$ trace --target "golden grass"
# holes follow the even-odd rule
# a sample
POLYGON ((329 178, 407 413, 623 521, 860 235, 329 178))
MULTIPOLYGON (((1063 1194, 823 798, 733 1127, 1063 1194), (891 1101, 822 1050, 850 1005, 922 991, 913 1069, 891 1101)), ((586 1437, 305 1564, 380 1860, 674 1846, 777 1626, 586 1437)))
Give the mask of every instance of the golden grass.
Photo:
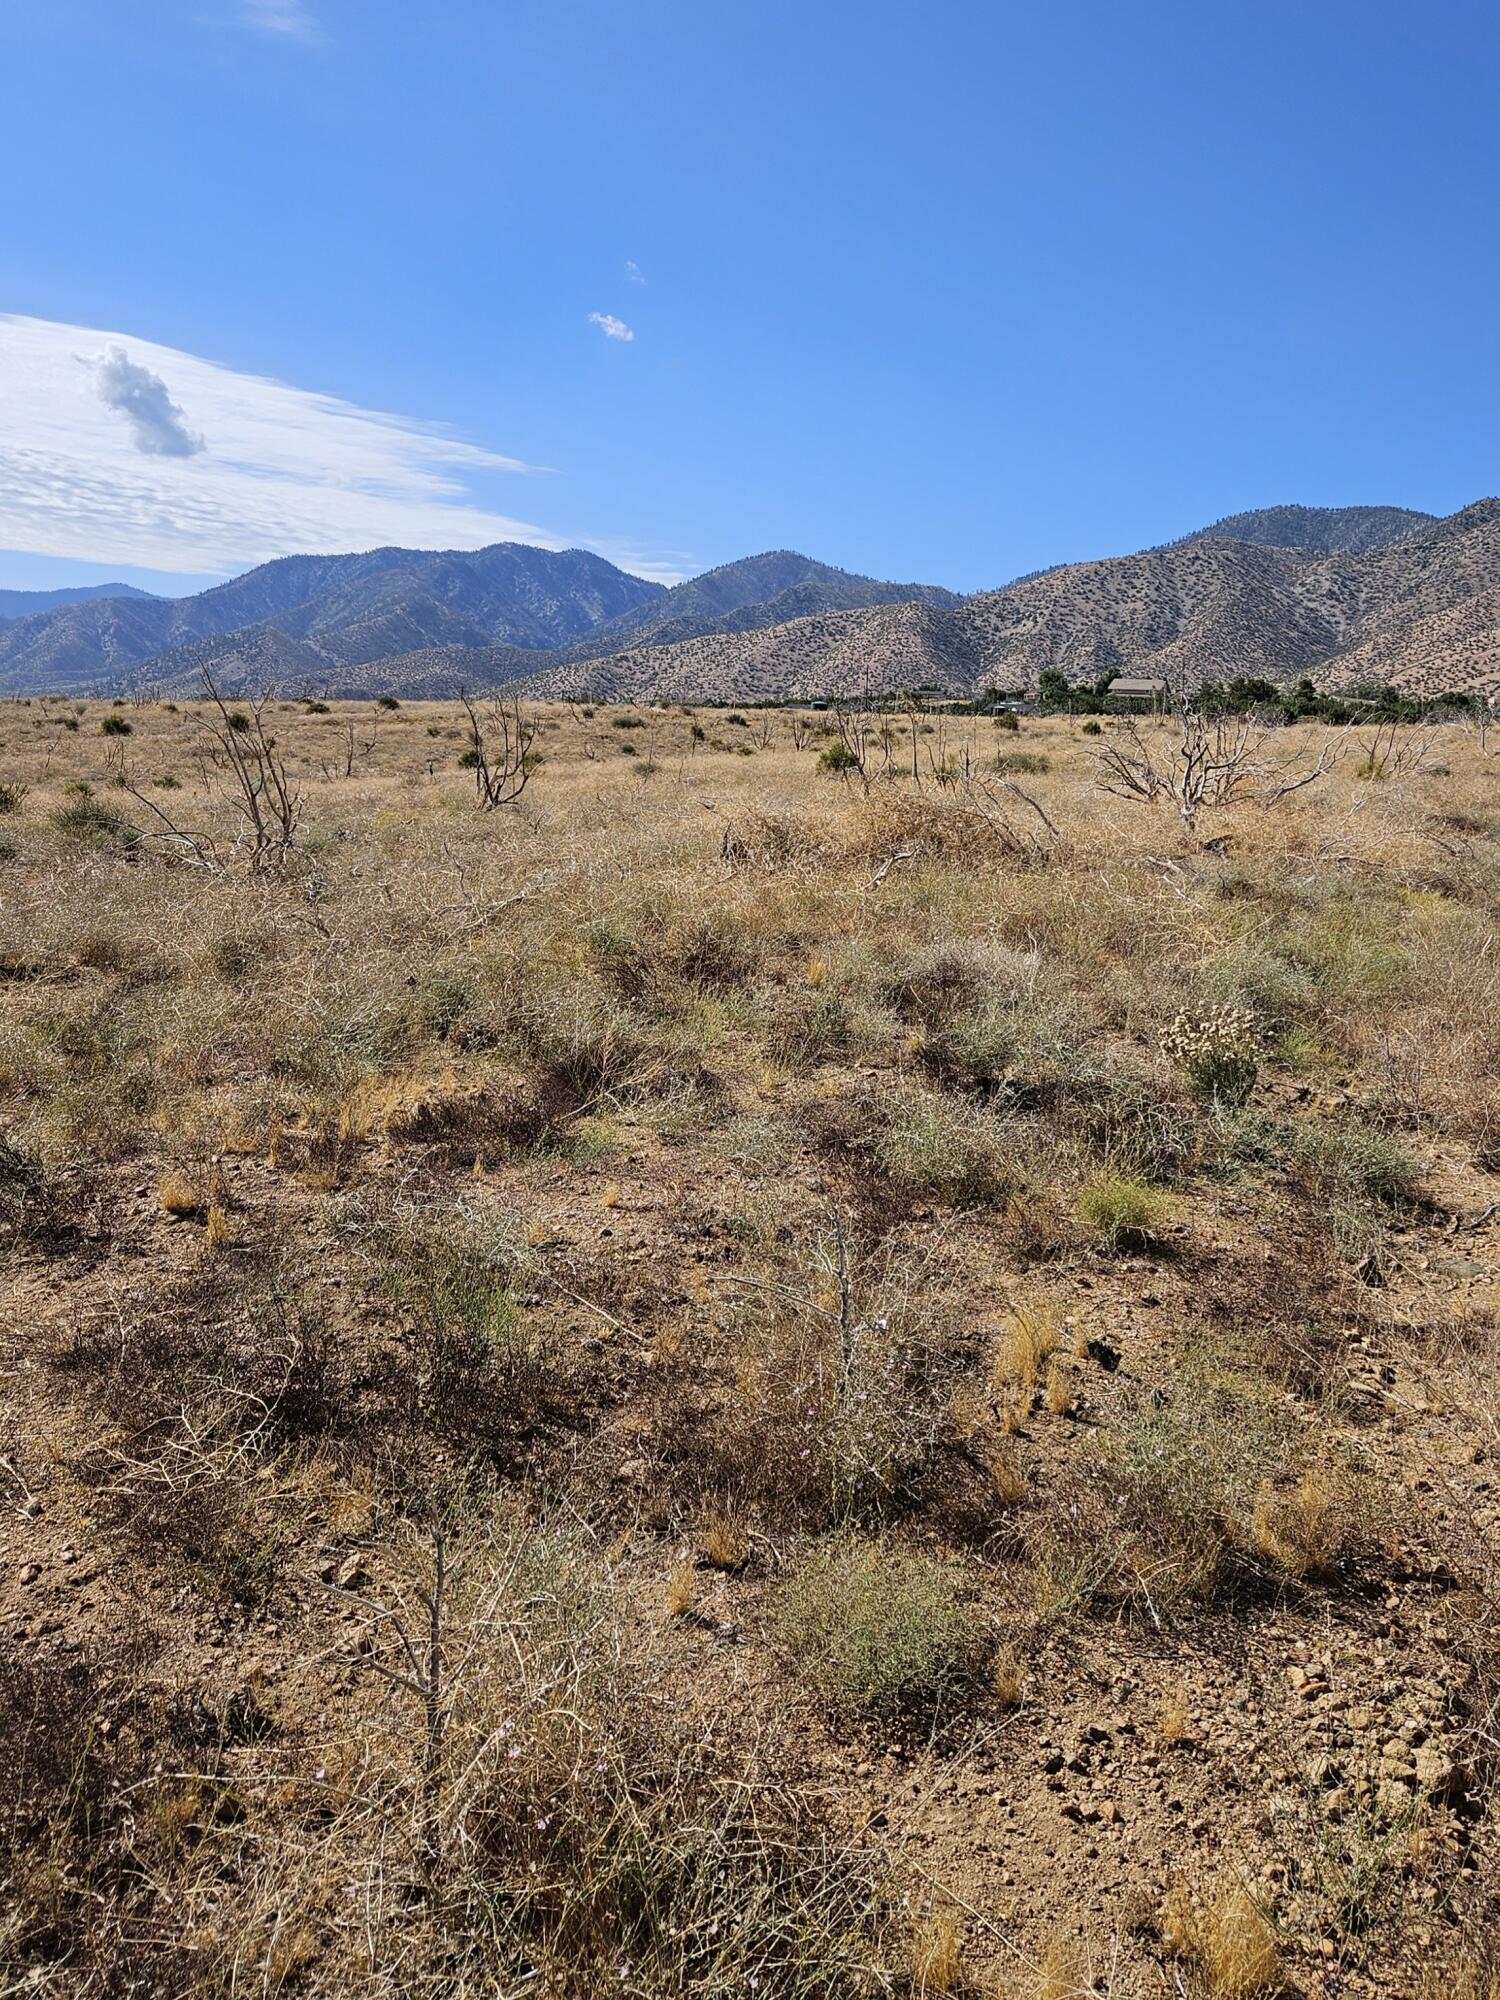
POLYGON ((1170 1950, 1193 1963, 1207 2000, 1256 2000, 1283 1990, 1286 1968, 1275 1932, 1261 1907, 1238 1878, 1231 1878, 1195 1894, 1179 1880, 1168 1893, 1161 1918, 1161 1934, 1170 1950))
POLYGON ((174 1219, 181 1220, 197 1217, 204 1209, 204 1194, 198 1182, 182 1172, 173 1169, 163 1176, 157 1187, 157 1201, 163 1212, 174 1219))
POLYGON ((1073 1373, 1070 1369, 1054 1361, 1048 1366, 1045 1385, 1045 1401, 1048 1411, 1055 1416, 1066 1416, 1072 1414, 1076 1401, 1073 1373))
POLYGON ((697 1601, 697 1576, 691 1559, 683 1558, 673 1564, 668 1576, 666 1594, 666 1605, 669 1617, 682 1618, 692 1611, 697 1601))
POLYGON ((947 1906, 930 1911, 919 1924, 912 1940, 912 1974, 915 1991, 917 1995, 950 1995, 960 1991, 964 1983, 963 1952, 964 1937, 963 1924, 958 1912, 947 1906))
POLYGON ((715 1505, 705 1515, 701 1531, 701 1545, 704 1558, 715 1570, 731 1571, 740 1567, 748 1557, 750 1544, 747 1526, 741 1514, 715 1505))
POLYGON ((1320 1463, 1306 1469, 1288 1491, 1280 1491, 1268 1482, 1258 1492, 1252 1517, 1252 1535, 1256 1548, 1292 1577, 1313 1578, 1329 1575, 1350 1542, 1353 1522, 1348 1482, 1327 1466, 1320 1463))
POLYGON ((1058 1346, 1061 1336, 1059 1327, 1048 1315, 1035 1308, 1015 1307, 1007 1317, 995 1342, 991 1364, 991 1380, 998 1398, 1003 1400, 1007 1391, 1017 1388, 1029 1388, 1039 1381, 1045 1363, 1058 1346))
POLYGON ((996 1653, 991 1670, 991 1684, 996 1699, 1002 1707, 1011 1708, 1019 1706, 1024 1697, 1026 1682, 1024 1662, 1014 1647, 1004 1646, 996 1653))

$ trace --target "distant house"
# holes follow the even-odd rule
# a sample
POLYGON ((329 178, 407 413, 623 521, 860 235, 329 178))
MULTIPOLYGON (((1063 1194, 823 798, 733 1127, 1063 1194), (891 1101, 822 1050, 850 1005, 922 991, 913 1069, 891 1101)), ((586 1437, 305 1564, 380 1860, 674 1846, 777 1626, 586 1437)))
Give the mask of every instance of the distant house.
POLYGON ((1106 692, 1109 699, 1136 708, 1144 708, 1155 711, 1165 707, 1168 689, 1165 679, 1154 677, 1116 676, 1109 684, 1106 692))

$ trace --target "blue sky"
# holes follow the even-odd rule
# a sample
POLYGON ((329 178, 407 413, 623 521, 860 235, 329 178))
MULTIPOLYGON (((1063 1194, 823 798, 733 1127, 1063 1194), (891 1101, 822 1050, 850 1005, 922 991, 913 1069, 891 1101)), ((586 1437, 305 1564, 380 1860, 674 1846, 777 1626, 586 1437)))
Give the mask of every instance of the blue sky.
POLYGON ((1043 564, 1147 546, 1242 506, 1380 501, 1448 511, 1499 487, 1500 13, 1492 4, 1144 4, 721 0, 426 0, 12 0, 0 28, 0 471, 0 580, 24 587, 105 576, 201 580, 290 547, 525 538, 586 546, 668 578, 776 545, 877 575, 979 589, 1043 564))

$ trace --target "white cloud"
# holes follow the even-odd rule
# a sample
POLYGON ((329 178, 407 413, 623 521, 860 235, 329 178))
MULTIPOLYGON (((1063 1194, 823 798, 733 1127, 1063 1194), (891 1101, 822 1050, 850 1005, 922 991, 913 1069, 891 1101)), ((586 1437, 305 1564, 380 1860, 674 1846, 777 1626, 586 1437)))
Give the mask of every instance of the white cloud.
MULTIPOLYGON (((0 548, 178 572, 219 573, 285 553, 354 551, 386 544, 473 548, 504 539, 560 549, 570 541, 532 524, 488 509, 474 491, 475 480, 534 469, 419 422, 251 375, 132 336, 12 315, 0 317, 0 548)), ((658 564, 623 550, 611 558, 644 574, 658 574, 658 564)))
POLYGON ((625 265, 625 274, 628 282, 644 286, 646 282, 645 278, 638 264, 633 260, 627 259, 625 265))
POLYGON ((635 338, 634 331, 622 320, 612 314, 596 312, 591 312, 588 316, 589 322, 599 327, 608 339, 623 342, 632 342, 635 338))
POLYGON ((243 24, 288 38, 310 41, 319 38, 318 22, 301 0, 241 0, 243 24))

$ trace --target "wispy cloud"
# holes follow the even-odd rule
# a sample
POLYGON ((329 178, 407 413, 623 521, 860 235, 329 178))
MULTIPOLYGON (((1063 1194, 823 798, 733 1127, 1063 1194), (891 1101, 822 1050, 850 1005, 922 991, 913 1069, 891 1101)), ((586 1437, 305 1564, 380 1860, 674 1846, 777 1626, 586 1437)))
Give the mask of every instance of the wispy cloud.
MULTIPOLYGON (((479 489, 485 481, 534 469, 429 425, 226 368, 196 356, 119 333, 0 314, 0 548, 179 572, 218 573, 287 552, 360 550, 388 543, 471 548, 506 539, 563 548, 569 539, 486 506, 479 489)), ((651 566, 623 551, 613 559, 648 573, 651 566)))
POLYGON ((633 260, 627 259, 625 263, 625 274, 628 282, 643 286, 647 283, 645 277, 638 264, 633 260))
POLYGON ((588 317, 590 323, 599 327, 608 339, 615 341, 628 342, 634 341, 636 336, 632 328, 613 314, 596 312, 591 312, 588 317))
POLYGON ((206 448, 204 439, 189 429, 182 409, 173 401, 163 377, 132 361, 123 348, 115 344, 95 362, 97 392, 105 407, 126 416, 137 451, 151 457, 191 457, 206 448))
POLYGON ((307 41, 317 40, 321 32, 317 20, 301 0, 241 0, 241 18, 244 24, 271 34, 307 41))

